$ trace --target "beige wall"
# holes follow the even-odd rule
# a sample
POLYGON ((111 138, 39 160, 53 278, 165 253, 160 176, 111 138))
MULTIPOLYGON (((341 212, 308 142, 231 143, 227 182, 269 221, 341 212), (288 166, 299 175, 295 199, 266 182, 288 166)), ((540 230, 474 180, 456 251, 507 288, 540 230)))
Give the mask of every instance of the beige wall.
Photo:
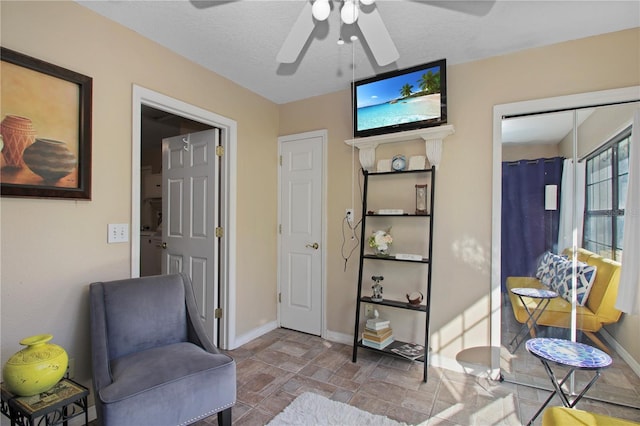
POLYGON ((131 223, 131 159, 132 85, 136 84, 238 121, 238 157, 242 158, 237 175, 237 252, 239 257, 237 275, 237 296, 240 301, 236 314, 238 334, 246 333, 258 326, 276 320, 276 303, 260 303, 265 300, 275 301, 276 275, 276 213, 278 106, 247 90, 72 2, 1 2, 1 28, 2 46, 93 77, 93 188, 91 201, 81 201, 1 198, 1 335, 2 363, 21 347, 17 342, 24 337, 45 332, 53 333, 55 342, 63 346, 76 361, 77 378, 87 383, 89 379, 88 286, 92 281, 118 279, 130 276, 130 244, 106 244, 107 223, 131 223), (250 259, 252 268, 241 267, 250 259), (260 190, 256 192, 256 182, 260 182, 260 190))
MULTIPOLYGON (((603 107, 596 109, 582 124, 578 129, 577 138, 577 158, 583 158, 598 148, 602 141, 608 141, 629 126, 632 122, 635 111, 640 107, 640 103, 636 102, 622 105, 603 107)), ((563 146, 568 146, 567 152, 572 152, 572 139, 568 137, 566 141, 563 141, 563 146)))
MULTIPOLYGON (((433 349, 446 359, 452 360, 465 355, 461 352, 478 353, 468 349, 489 346, 490 322, 491 213, 492 131, 493 105, 636 85, 640 82, 640 30, 634 29, 525 51, 475 62, 448 67, 449 123, 455 125, 455 134, 445 139, 442 163, 437 173, 435 223, 433 298, 431 331, 433 349)), ((357 278, 357 259, 351 259, 343 272, 344 262, 339 254, 341 241, 340 222, 345 209, 351 204, 351 173, 358 173, 357 153, 353 163, 350 149, 343 141, 351 138, 349 107, 349 90, 284 105, 280 108, 280 129, 283 134, 327 127, 329 135, 329 160, 328 253, 336 253, 328 257, 328 329, 345 334, 352 334, 357 278)), ((378 158, 389 158, 395 150, 406 153, 416 149, 418 141, 378 151, 378 158)), ((613 331, 626 340, 632 326, 638 329, 637 317, 630 316, 613 331), (626 326, 624 333, 616 329, 626 326)), ((628 342, 634 358, 640 361, 635 343, 628 342)), ((489 351, 485 351, 482 362, 489 366, 489 351)))
MULTIPOLYGON (((329 132, 328 163, 328 284, 327 328, 334 333, 351 334, 354 315, 357 253, 345 264, 341 254, 341 220, 345 208, 359 204, 359 189, 352 198, 352 172, 357 169, 357 154, 342 142, 350 137, 350 100, 348 90, 281 106, 276 105, 71 2, 1 2, 1 45, 93 77, 94 90, 93 111, 93 201, 73 201, 1 198, 1 346, 3 363, 18 348, 19 339, 36 333, 51 332, 76 360, 78 379, 89 382, 89 359, 87 290, 89 282, 129 277, 131 257, 129 244, 106 244, 106 224, 131 222, 131 86, 135 83, 238 121, 237 256, 237 335, 245 334, 276 320, 277 136, 326 128, 329 132)), ((639 30, 632 30, 449 67, 449 118, 457 132, 446 140, 442 165, 438 171, 432 330, 434 350, 453 360, 462 350, 489 346, 491 219, 492 106, 496 104, 639 84, 639 30)), ((407 152, 420 148, 416 141, 404 145, 407 152)))
POLYGON ((503 145, 502 154, 502 161, 516 161, 524 159, 551 158, 559 155, 558 144, 537 144, 535 145, 503 145))

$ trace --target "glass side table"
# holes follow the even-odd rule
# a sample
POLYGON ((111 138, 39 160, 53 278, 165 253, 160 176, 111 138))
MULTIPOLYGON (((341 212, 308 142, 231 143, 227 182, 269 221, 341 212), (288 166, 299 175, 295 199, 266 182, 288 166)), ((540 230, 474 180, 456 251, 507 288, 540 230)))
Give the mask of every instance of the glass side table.
POLYGON ((538 330, 537 321, 549 304, 552 299, 558 297, 558 293, 556 291, 534 288, 513 288, 510 292, 518 296, 526 311, 529 318, 522 325, 519 331, 510 342, 509 345, 512 349, 510 351, 513 355, 525 340, 527 334, 531 334, 532 337, 537 335, 538 330), (525 302, 524 297, 539 299, 538 305, 531 311, 525 302))
POLYGON ((556 338, 534 338, 527 341, 526 346, 527 350, 541 361, 555 389, 527 424, 527 426, 531 425, 555 395, 559 396, 564 406, 568 408, 573 408, 593 385, 601 375, 601 370, 608 367, 613 363, 610 356, 601 350, 582 343, 556 338), (593 371, 594 375, 579 394, 573 400, 569 399, 570 395, 561 388, 575 370, 593 371), (569 371, 562 380, 558 381, 551 367, 552 364, 569 367, 569 371))
POLYGON ((87 399, 89 392, 87 388, 69 379, 63 379, 48 391, 32 396, 18 396, 10 392, 2 382, 1 389, 1 395, 0 412, 11 420, 11 425, 32 426, 36 424, 35 420, 40 418, 37 424, 49 426, 61 424, 65 426, 69 420, 84 414, 84 424, 88 425, 88 406, 87 399))

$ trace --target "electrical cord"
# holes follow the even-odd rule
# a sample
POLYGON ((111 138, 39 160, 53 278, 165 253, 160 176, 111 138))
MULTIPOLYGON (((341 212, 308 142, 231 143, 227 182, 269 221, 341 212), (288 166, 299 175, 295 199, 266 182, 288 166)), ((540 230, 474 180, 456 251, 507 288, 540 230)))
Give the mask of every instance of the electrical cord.
MULTIPOLYGON (((357 229, 361 226, 362 218, 353 225, 349 220, 348 216, 345 214, 342 221, 342 235, 341 254, 344 261, 344 271, 346 272, 348 261, 358 247, 360 243, 357 233, 357 229), (350 241, 354 241, 353 246, 345 256, 345 253, 347 242, 347 237, 345 234, 345 225, 348 230, 350 241)), ((355 176, 353 165, 355 162, 355 144, 351 144, 351 151, 352 171, 351 180, 351 206, 353 210, 354 198, 354 174, 355 176)), ((352 68, 351 66, 352 77, 351 94, 353 99, 354 94, 355 68, 355 44, 352 38, 351 49, 352 68)), ((363 195, 362 183, 360 179, 361 173, 358 173, 358 182, 360 197, 360 205, 362 205, 363 195)), ((362 212, 363 216, 367 212, 362 212)), ((353 214, 355 216, 355 210, 353 214)))
MULTIPOLYGON (((357 230, 361 226, 362 222, 362 218, 352 225, 349 221, 346 213, 342 221, 342 237, 341 254, 344 261, 344 270, 346 273, 347 264, 353 253, 358 247, 360 243, 357 230), (347 241, 347 237, 345 233, 345 225, 348 230, 349 234, 350 240, 355 242, 353 246, 346 256, 345 254, 346 245, 347 241)), ((361 202, 363 198, 362 182, 360 176, 358 179, 358 183, 361 202)))
POLYGON ((347 215, 344 215, 342 223, 342 239, 341 252, 344 262, 344 270, 346 273, 347 264, 353 253, 358 247, 360 242, 357 234, 357 230, 361 224, 361 220, 360 220, 352 226, 348 219, 347 215), (347 240, 347 236, 345 234, 345 225, 348 230, 350 241, 355 241, 355 242, 346 256, 345 257, 345 252, 347 240))

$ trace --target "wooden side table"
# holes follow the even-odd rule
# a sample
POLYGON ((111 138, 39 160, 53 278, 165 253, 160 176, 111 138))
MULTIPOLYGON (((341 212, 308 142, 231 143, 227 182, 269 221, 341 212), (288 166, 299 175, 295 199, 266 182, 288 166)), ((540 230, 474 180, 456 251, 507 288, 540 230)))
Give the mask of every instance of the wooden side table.
POLYGON ((69 379, 63 379, 48 391, 32 396, 18 396, 10 392, 2 382, 1 389, 1 399, 0 412, 11 420, 11 425, 34 426, 36 418, 41 418, 37 424, 49 426, 61 424, 66 426, 68 420, 84 414, 84 425, 88 424, 88 400, 89 389, 69 379))
POLYGON ((527 313, 528 318, 514 337, 509 344, 512 348, 510 352, 515 353, 520 346, 525 340, 528 333, 535 337, 538 331, 537 326, 537 321, 549 304, 552 299, 558 297, 558 293, 556 291, 534 288, 513 288, 510 292, 518 296, 527 313), (525 302, 524 297, 539 299, 538 305, 531 311, 525 302), (522 336, 522 339, 518 340, 522 336))
POLYGON ((552 383, 554 390, 536 413, 526 425, 531 425, 555 395, 559 396, 564 406, 568 408, 573 408, 593 385, 601 375, 601 370, 608 367, 612 364, 612 358, 603 351, 585 344, 557 338, 535 338, 527 341, 526 346, 527 350, 541 361, 552 383), (571 400, 569 399, 570 395, 561 389, 563 385, 575 370, 593 371, 594 375, 578 395, 571 400), (558 381, 551 367, 552 364, 569 367, 569 371, 563 379, 558 381))

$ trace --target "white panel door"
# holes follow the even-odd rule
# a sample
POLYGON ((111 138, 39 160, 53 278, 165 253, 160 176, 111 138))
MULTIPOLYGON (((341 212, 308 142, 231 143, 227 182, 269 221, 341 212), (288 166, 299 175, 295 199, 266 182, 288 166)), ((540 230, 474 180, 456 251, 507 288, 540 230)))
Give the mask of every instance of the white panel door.
POLYGON ((281 155, 282 159, 280 183, 281 227, 280 276, 280 326, 320 336, 322 329, 323 297, 322 282, 322 224, 323 141, 321 136, 306 136, 302 134, 299 139, 288 137, 286 141, 281 138, 281 155))
POLYGON ((217 213, 219 181, 216 151, 216 147, 219 143, 219 129, 200 132, 163 139, 163 209, 162 233, 164 245, 162 260, 162 274, 184 272, 191 277, 200 317, 212 342, 217 343, 217 327, 214 312, 218 305, 219 266, 218 243, 215 233, 219 218, 217 213))

